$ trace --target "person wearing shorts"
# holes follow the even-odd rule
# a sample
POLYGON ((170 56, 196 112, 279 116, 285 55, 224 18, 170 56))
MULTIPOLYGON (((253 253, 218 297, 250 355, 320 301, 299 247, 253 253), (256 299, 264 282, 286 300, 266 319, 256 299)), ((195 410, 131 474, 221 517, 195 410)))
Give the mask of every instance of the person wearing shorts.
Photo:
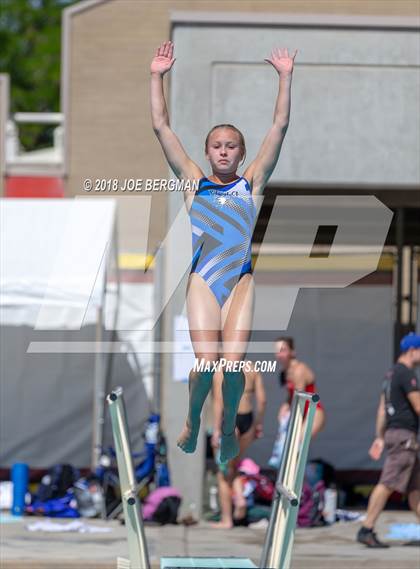
POLYGON ((369 547, 377 548, 390 547, 378 539, 374 530, 374 526, 388 499, 394 491, 408 495, 409 505, 420 521, 420 473, 419 448, 417 437, 419 429, 420 401, 420 383, 414 372, 414 367, 420 364, 420 335, 410 333, 401 340, 401 354, 396 363, 386 374, 377 414, 376 429, 376 437, 369 451, 370 457, 377 461, 385 448, 386 457, 379 481, 370 495, 366 519, 357 534, 357 541, 369 547))

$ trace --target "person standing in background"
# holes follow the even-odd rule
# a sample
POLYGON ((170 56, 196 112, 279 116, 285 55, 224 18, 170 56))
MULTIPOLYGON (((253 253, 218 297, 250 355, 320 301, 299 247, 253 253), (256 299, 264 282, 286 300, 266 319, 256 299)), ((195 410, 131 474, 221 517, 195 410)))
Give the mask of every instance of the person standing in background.
MULTIPOLYGON (((311 393, 316 393, 315 375, 312 369, 305 363, 297 359, 296 355, 294 338, 284 336, 277 339, 275 345, 275 355, 281 366, 280 379, 281 386, 285 385, 288 391, 288 398, 287 403, 283 404, 279 411, 279 416, 285 413, 290 407, 295 389, 311 393)), ((321 403, 322 402, 318 402, 314 418, 312 433, 313 438, 325 427, 325 411, 321 403)))
POLYGON ((420 402, 420 383, 414 372, 414 367, 420 364, 420 335, 411 332, 401 340, 401 354, 396 363, 388 372, 385 377, 377 413, 376 426, 376 437, 369 451, 372 459, 379 460, 385 448, 387 454, 379 481, 370 495, 366 519, 357 534, 357 541, 371 548, 384 548, 389 546, 378 539, 373 529, 392 492, 397 491, 403 494, 408 493, 408 500, 410 507, 416 514, 420 523, 420 463, 418 454, 419 446, 417 439, 419 428, 420 402))
MULTIPOLYGON (((279 425, 277 438, 273 448, 272 455, 268 463, 272 468, 278 468, 280 464, 290 416, 290 410, 294 392, 296 390, 312 393, 316 393, 315 375, 311 368, 305 363, 296 358, 294 338, 287 336, 283 336, 276 339, 275 344, 275 352, 276 358, 281 367, 280 376, 280 387, 286 386, 288 393, 287 401, 280 406, 278 414, 278 419, 279 425)), ((324 407, 318 402, 315 413, 312 430, 312 439, 324 428, 326 419, 324 407)), ((305 405, 305 418, 309 404, 305 405)))

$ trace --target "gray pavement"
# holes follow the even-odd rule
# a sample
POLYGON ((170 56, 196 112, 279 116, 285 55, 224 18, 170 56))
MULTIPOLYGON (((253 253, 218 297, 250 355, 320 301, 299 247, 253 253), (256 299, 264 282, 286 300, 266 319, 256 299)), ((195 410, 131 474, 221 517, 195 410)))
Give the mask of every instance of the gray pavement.
MULTIPOLYGON (((125 527, 116 522, 104 522, 97 520, 83 520, 85 524, 112 528, 111 532, 106 534, 29 532, 26 525, 42 519, 29 517, 14 523, 0 524, 1 540, 1 569, 115 569, 117 556, 128 557, 125 527)), ((355 536, 359 523, 338 523, 328 528, 297 529, 293 552, 292 569, 355 569, 363 568, 398 569, 420 569, 420 548, 403 546, 397 542, 392 542, 393 546, 386 550, 370 550, 355 542, 355 536)), ((146 533, 153 569, 158 569, 161 556, 228 556, 249 557, 258 565, 266 529, 260 527, 236 528, 229 530, 213 530, 206 521, 194 526, 146 526, 146 533)), ((392 523, 411 523, 415 520, 410 512, 384 512, 376 529, 381 538, 386 535, 388 525, 392 523)), ((54 520, 67 525, 70 520, 54 520)))

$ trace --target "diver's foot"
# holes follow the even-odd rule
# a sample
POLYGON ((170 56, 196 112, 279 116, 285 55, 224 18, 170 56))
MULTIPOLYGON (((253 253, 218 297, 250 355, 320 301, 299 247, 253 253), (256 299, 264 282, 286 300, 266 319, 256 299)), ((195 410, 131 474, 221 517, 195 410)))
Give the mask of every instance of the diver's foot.
POLYGON ((177 446, 181 448, 184 452, 188 453, 192 453, 195 451, 200 427, 200 420, 197 424, 191 425, 189 421, 187 420, 186 424, 177 441, 177 446))
POLYGON ((220 450, 220 460, 222 464, 234 458, 239 454, 240 448, 237 436, 235 430, 228 434, 224 433, 223 428, 222 431, 220 450))
POLYGON ((210 527, 213 529, 229 529, 233 528, 233 522, 231 521, 221 521, 217 522, 213 522, 209 524, 209 528, 210 527))

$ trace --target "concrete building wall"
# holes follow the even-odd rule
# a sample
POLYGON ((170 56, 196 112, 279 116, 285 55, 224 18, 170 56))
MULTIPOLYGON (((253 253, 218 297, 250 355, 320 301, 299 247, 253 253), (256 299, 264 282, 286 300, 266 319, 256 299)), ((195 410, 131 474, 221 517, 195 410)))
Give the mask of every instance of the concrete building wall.
POLYGON ((278 74, 262 59, 269 56, 272 46, 279 45, 298 49, 293 80, 291 121, 278 164, 271 177, 270 185, 302 184, 310 188, 316 185, 339 185, 418 186, 420 182, 420 109, 420 36, 418 27, 406 31, 367 27, 371 22, 370 18, 340 18, 342 24, 326 23, 318 16, 308 19, 296 17, 289 23, 283 24, 284 17, 272 18, 270 23, 259 23, 257 14, 253 23, 244 18, 243 25, 192 22, 174 24, 173 37, 177 50, 177 58, 171 78, 171 106, 174 128, 193 158, 204 170, 208 170, 203 150, 203 142, 210 127, 215 124, 229 122, 237 126, 244 134, 247 145, 246 167, 255 156, 271 124, 278 88, 278 74), (357 30, 340 26, 348 24, 361 26, 357 30), (191 50, 192 44, 200 48, 191 50))

